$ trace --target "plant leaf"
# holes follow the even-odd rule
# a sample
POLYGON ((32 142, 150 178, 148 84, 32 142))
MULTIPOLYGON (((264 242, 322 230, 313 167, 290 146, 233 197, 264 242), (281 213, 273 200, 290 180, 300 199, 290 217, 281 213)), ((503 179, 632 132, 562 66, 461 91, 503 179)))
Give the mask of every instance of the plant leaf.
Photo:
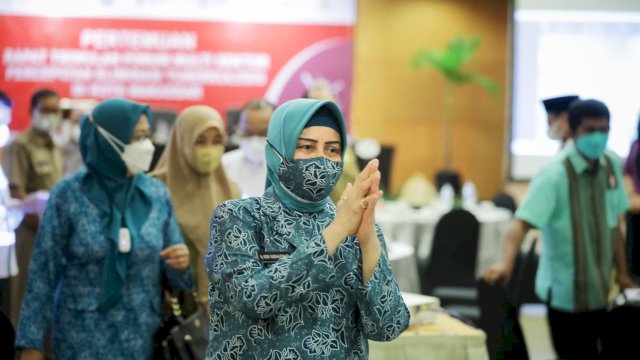
POLYGON ((474 83, 482 87, 488 91, 494 97, 498 92, 499 88, 496 82, 489 78, 479 74, 472 73, 468 75, 468 82, 474 83))
POLYGON ((414 56, 411 62, 411 67, 416 70, 424 66, 432 67, 440 72, 445 76, 447 80, 455 84, 474 83, 482 87, 494 95, 497 93, 498 87, 496 83, 487 77, 471 72, 463 72, 463 66, 472 60, 480 44, 480 39, 477 35, 469 38, 457 37, 448 43, 444 51, 425 49, 419 50, 414 56))

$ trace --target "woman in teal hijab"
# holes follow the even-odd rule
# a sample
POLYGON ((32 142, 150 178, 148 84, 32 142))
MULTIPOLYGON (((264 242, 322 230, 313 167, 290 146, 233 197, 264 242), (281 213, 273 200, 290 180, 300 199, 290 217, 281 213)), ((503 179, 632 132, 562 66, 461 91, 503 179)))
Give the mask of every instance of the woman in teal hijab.
POLYGON ((56 359, 84 358, 91 359, 151 359, 154 334, 161 324, 162 290, 161 280, 164 273, 175 289, 191 288, 191 273, 187 270, 189 254, 181 236, 165 186, 144 174, 150 163, 154 148, 149 139, 149 128, 152 118, 149 106, 117 98, 104 101, 82 120, 80 146, 86 169, 55 185, 43 214, 29 270, 27 287, 21 310, 15 346, 22 350, 23 358, 41 359, 45 330, 51 325, 53 354, 56 359))
POLYGON ((382 193, 379 189, 380 176, 377 160, 372 160, 346 189, 336 206, 328 197, 341 174, 346 142, 346 132, 341 112, 334 102, 298 98, 283 104, 272 115, 267 136, 267 186, 264 196, 223 202, 214 212, 208 250, 205 260, 210 282, 209 302, 211 313, 210 338, 206 359, 217 359, 225 355, 230 358, 289 359, 368 359, 368 340, 387 341, 394 339, 408 326, 409 314, 391 270, 383 235, 374 222, 376 204, 382 193))

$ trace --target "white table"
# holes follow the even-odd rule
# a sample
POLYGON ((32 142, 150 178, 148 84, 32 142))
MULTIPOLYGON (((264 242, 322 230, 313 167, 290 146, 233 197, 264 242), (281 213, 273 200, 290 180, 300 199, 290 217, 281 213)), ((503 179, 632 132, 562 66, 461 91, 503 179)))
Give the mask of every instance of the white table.
MULTIPOLYGON (((414 209, 404 203, 396 202, 385 202, 379 204, 376 210, 376 219, 389 243, 396 242, 412 246, 416 251, 416 258, 421 260, 429 258, 436 225, 438 220, 452 208, 438 203, 418 209, 414 209)), ((480 229, 478 249, 478 256, 476 266, 476 276, 480 277, 485 270, 500 260, 506 232, 513 217, 510 211, 496 207, 490 202, 482 202, 478 205, 468 208, 470 212, 474 214, 480 223, 480 229)))
POLYGON ((397 338, 389 342, 383 342, 369 341, 369 360, 405 360, 424 359, 469 360, 489 360, 486 344, 486 335, 482 330, 476 329, 444 313, 438 313, 433 324, 418 326, 411 326, 397 338))

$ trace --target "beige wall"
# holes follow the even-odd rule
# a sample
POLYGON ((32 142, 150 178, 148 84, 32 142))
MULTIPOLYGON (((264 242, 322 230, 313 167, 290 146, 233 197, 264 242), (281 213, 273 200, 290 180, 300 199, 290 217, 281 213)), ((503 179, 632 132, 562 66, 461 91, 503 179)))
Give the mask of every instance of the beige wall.
POLYGON ((428 67, 415 71, 409 67, 410 59, 419 48, 443 48, 453 36, 479 35, 483 42, 468 69, 493 78, 502 89, 495 98, 476 85, 468 85, 458 88, 454 102, 454 135, 453 166, 460 171, 463 177, 476 183, 481 197, 488 198, 503 187, 505 142, 508 89, 510 0, 479 1, 475 0, 360 0, 355 34, 354 63, 354 85, 352 109, 352 130, 355 138, 372 137, 395 147, 393 170, 391 181, 393 192, 397 191, 402 183, 417 170, 432 178, 443 163, 442 119, 445 81, 441 74, 428 67))

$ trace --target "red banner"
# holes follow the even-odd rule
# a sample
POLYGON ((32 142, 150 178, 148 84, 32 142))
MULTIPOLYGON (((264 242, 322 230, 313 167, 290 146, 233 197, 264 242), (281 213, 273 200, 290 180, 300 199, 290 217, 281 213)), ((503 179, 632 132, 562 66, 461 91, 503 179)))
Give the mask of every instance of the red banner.
POLYGON ((352 69, 352 27, 343 25, 263 24, 228 22, 120 19, 91 19, 12 16, 0 16, 0 49, 2 53, 0 87, 14 102, 12 129, 23 130, 29 125, 29 103, 32 92, 45 87, 57 91, 62 97, 102 99, 119 96, 150 104, 155 109, 171 109, 178 112, 185 107, 194 104, 204 104, 214 107, 224 115, 227 109, 239 107, 250 98, 264 96, 277 103, 301 96, 310 78, 322 77, 334 85, 340 103, 348 118, 352 69))

